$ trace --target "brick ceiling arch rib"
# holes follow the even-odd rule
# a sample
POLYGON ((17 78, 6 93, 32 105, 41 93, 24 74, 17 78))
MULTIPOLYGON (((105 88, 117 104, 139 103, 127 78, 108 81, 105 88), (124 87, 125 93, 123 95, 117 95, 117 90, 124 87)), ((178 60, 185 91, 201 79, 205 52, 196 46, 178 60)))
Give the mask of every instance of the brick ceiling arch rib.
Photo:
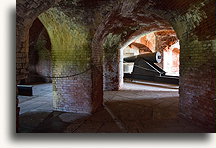
POLYGON ((128 17, 124 16, 123 17, 121 13, 119 14, 110 14, 108 18, 106 19, 104 24, 102 24, 102 28, 101 26, 96 33, 100 34, 97 36, 100 36, 100 40, 102 40, 103 44, 106 40, 107 36, 111 35, 110 34, 119 36, 120 38, 119 42, 117 43, 121 46, 122 46, 130 40, 133 40, 139 36, 153 32, 161 30, 172 30, 173 28, 167 20, 155 14, 148 11, 147 12, 143 11, 141 13, 141 10, 138 14, 137 12, 131 14, 128 17))
POLYGON ((27 26, 30 25, 31 27, 31 24, 40 14, 44 12, 50 8, 54 6, 59 2, 62 0, 45 0, 47 1, 39 0, 33 0, 35 1, 29 0, 23 0, 18 2, 16 6, 17 11, 16 12, 17 18, 22 20, 24 20, 20 22, 27 26))
POLYGON ((198 0, 176 1, 172 0, 158 1, 160 0, 156 1, 154 6, 149 9, 154 13, 161 14, 165 18, 170 21, 173 27, 176 31, 178 38, 187 38, 188 34, 188 32, 192 32, 190 34, 190 39, 195 40, 193 39, 204 40, 215 39, 215 21, 210 21, 215 19, 215 7, 211 7, 216 4, 214 0, 198 0))

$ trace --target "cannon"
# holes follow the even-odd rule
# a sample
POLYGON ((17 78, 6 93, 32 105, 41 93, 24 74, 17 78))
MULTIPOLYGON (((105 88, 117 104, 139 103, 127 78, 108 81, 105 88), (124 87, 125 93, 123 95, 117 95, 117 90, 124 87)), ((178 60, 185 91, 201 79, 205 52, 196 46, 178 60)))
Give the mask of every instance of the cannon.
POLYGON ((179 82, 179 78, 175 76, 170 76, 166 75, 166 72, 155 64, 156 63, 160 63, 162 59, 160 52, 156 52, 154 53, 150 53, 142 54, 135 56, 124 58, 124 63, 134 63, 133 69, 132 73, 124 73, 124 77, 127 78, 143 80, 153 81, 165 83, 174 84, 178 84, 179 82))
POLYGON ((135 62, 137 58, 138 59, 143 59, 149 62, 156 63, 160 63, 162 58, 161 54, 159 53, 161 52, 156 52, 154 53, 140 54, 141 55, 133 56, 125 58, 124 59, 125 62, 135 62))

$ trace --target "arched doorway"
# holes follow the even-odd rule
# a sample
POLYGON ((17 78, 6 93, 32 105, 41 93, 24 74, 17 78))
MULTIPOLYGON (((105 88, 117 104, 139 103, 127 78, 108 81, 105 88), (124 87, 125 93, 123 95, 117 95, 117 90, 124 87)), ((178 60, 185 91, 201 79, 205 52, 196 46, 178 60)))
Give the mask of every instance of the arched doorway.
MULTIPOLYGON (((90 30, 87 25, 89 20, 84 21, 78 17, 73 17, 73 13, 71 11, 71 16, 68 16, 68 12, 64 11, 58 6, 52 8, 53 2, 49 7, 46 5, 42 5, 40 9, 36 9, 32 8, 31 12, 37 11, 34 13, 27 13, 29 16, 21 15, 22 11, 23 10, 19 10, 18 16, 20 20, 24 19, 25 21, 17 23, 18 27, 17 29, 18 35, 17 40, 20 42, 17 42, 17 51, 19 60, 17 60, 17 64, 23 65, 26 67, 19 71, 20 67, 17 67, 17 85, 19 85, 22 80, 28 79, 29 70, 28 68, 29 63, 33 72, 38 72, 37 69, 33 63, 31 66, 31 58, 28 53, 29 51, 29 30, 34 20, 37 16, 46 29, 50 38, 52 49, 50 53, 51 55, 51 77, 49 73, 44 74, 44 78, 52 79, 52 90, 53 100, 52 111, 66 112, 70 112, 84 114, 90 114, 96 110, 101 104, 99 100, 103 98, 98 98, 92 99, 92 96, 98 92, 92 92, 92 77, 91 50, 90 46, 91 42, 90 30)), ((44 60, 42 66, 46 66, 44 60)), ((18 5, 26 5, 21 3, 18 5)), ((87 13, 82 15, 88 15, 87 13)))
MULTIPOLYGON (((60 110, 69 111, 75 108, 75 111, 95 111, 97 107, 101 106, 103 98, 103 69, 105 70, 104 77, 109 77, 105 81, 105 89, 119 90, 119 55, 118 51, 127 41, 131 41, 138 35, 154 31, 155 28, 161 30, 170 28, 170 23, 178 35, 182 47, 180 61, 181 61, 180 70, 180 102, 179 107, 181 116, 189 120, 196 121, 198 124, 207 125, 214 129, 214 113, 215 109, 214 94, 214 84, 215 66, 213 62, 215 53, 214 50, 207 50, 214 48, 215 35, 213 31, 201 32, 202 28, 216 28, 214 23, 208 23, 209 18, 214 18, 211 7, 215 2, 211 0, 202 2, 186 1, 175 6, 175 2, 167 1, 163 2, 159 1, 154 2, 150 1, 141 0, 139 1, 122 1, 114 4, 109 1, 99 4, 98 1, 90 4, 86 1, 77 1, 79 4, 68 1, 64 4, 60 3, 61 11, 56 17, 66 18, 73 15, 74 12, 79 12, 79 14, 86 14, 85 17, 81 16, 79 21, 73 23, 68 26, 68 22, 61 21, 57 24, 53 23, 58 29, 58 24, 63 24, 68 29, 78 22, 85 22, 89 29, 87 35, 90 35, 90 41, 87 45, 81 41, 85 47, 90 47, 90 56, 83 55, 84 49, 78 57, 84 57, 85 60, 79 63, 80 65, 84 64, 85 69, 87 67, 86 60, 91 67, 87 76, 82 77, 82 80, 76 78, 62 81, 60 77, 69 75, 60 75, 68 73, 72 69, 66 66, 72 58, 67 57, 72 55, 69 49, 67 56, 66 60, 56 56, 58 60, 56 68, 58 68, 56 76, 55 86, 56 100, 56 108, 60 110), (71 87, 71 83, 75 84, 76 81, 82 83, 85 88, 76 86, 74 90, 79 90, 77 97, 85 95, 83 100, 77 99, 73 101, 69 99, 74 97, 69 91, 71 87), (66 87, 67 82, 72 82, 66 87), (90 11, 95 7, 95 11, 90 11), (80 6, 78 10, 76 6, 80 6), (104 6, 108 6, 106 10, 104 6), (96 13, 101 10, 103 12, 96 13), (180 9, 180 6, 185 9, 180 9), (61 60, 64 61, 61 65, 61 60), (168 5, 171 3, 174 5, 168 5), (86 3, 88 7, 85 7, 86 3), (87 91, 89 95, 86 95, 87 91), (94 6, 101 5, 98 7, 94 6)), ((28 73, 27 69, 28 61, 28 31, 34 19, 54 5, 53 1, 45 1, 47 2, 38 1, 38 3, 23 1, 18 4, 17 22, 17 42, 17 84, 19 84, 21 79, 25 79, 28 73)), ((56 36, 61 33, 56 33, 51 26, 49 31, 53 33, 52 35, 59 39, 52 42, 57 47, 65 41, 71 41, 71 36, 66 35, 66 39, 56 36)), ((48 13, 44 20, 52 23, 53 19, 46 19, 47 16, 54 17, 53 13, 48 13)), ((82 36, 84 32, 84 41, 86 38, 86 32, 81 26, 74 26, 82 30, 82 36)), ((63 27, 59 30, 67 34, 63 27)), ((65 44, 66 49, 71 45, 65 44)), ((81 67, 78 72, 83 72, 81 67)), ((173 50, 176 54, 179 51, 173 50)), ((52 11, 56 12, 56 8, 52 11)), ((78 36, 81 34, 76 32, 78 36)))
MULTIPOLYGON (((141 54, 147 54, 150 52, 160 51, 162 53, 166 51, 172 45, 178 42, 177 38, 174 31, 166 30, 159 30, 153 32, 142 35, 138 35, 138 37, 131 40, 122 48, 119 52, 120 53, 118 58, 119 62, 119 72, 118 70, 120 86, 118 91, 104 91, 104 103, 107 109, 114 117, 119 125, 120 128, 126 132, 133 132, 156 131, 157 122, 161 124, 160 130, 157 131, 158 132, 163 132, 167 130, 173 131, 178 129, 168 127, 169 123, 174 122, 178 123, 183 122, 178 119, 178 107, 179 99, 178 84, 175 85, 163 82, 135 79, 132 80, 128 78, 123 84, 123 73, 132 72, 133 70, 134 63, 126 63, 122 60, 124 58, 141 54), (163 32, 164 34, 162 39, 157 36, 157 34, 163 32), (128 68, 124 69, 127 64, 132 64, 132 69, 128 68), (173 36, 171 35, 173 32, 173 36), (125 64, 123 67, 123 63, 125 64)), ((164 63, 161 64, 159 63, 160 68, 163 69, 164 63)), ((179 62, 179 59, 175 59, 175 62, 179 62)), ((182 123, 178 127, 183 127, 182 123)), ((169 61, 171 65, 173 61, 169 61)), ((179 68, 179 65, 175 67, 179 68)))
MULTIPOLYGON (((120 90, 123 85, 123 76, 125 73, 125 78, 128 78, 135 77, 131 79, 149 80, 147 81, 163 82, 178 85, 179 67, 180 64, 179 61, 180 48, 179 41, 174 30, 159 30, 157 31, 151 32, 138 37, 131 41, 129 45, 128 46, 124 46, 119 50, 120 56, 119 74, 120 80, 120 90), (165 80, 165 77, 161 77, 161 81, 160 78, 160 74, 154 78, 149 78, 151 77, 149 76, 154 77, 153 75, 143 76, 145 72, 140 69, 141 71, 135 75, 134 74, 136 73, 133 73, 134 66, 137 66, 137 71, 141 65, 138 64, 134 65, 135 61, 131 62, 124 61, 124 57, 126 59, 130 57, 137 56, 142 54, 144 56, 147 54, 156 53, 154 52, 159 52, 161 57, 159 63, 152 64, 152 66, 158 67, 155 71, 159 70, 165 73, 161 75, 166 76, 167 80, 165 80), (170 82, 169 80, 170 77, 170 82)), ((154 71, 154 67, 152 70, 152 68, 147 66, 146 68, 146 72, 150 71, 154 71)))

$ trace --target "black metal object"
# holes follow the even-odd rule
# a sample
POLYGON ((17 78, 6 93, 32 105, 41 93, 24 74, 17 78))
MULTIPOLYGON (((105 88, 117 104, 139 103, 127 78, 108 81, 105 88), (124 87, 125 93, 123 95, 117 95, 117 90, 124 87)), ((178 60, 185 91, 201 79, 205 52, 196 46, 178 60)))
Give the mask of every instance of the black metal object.
POLYGON ((28 96, 32 96, 33 95, 32 86, 30 85, 17 85, 18 91, 18 95, 28 96))
POLYGON ((161 61, 161 57, 162 59, 160 52, 156 52, 154 53, 140 54, 141 55, 133 56, 125 58, 124 59, 125 62, 134 62, 138 59, 144 59, 146 61, 154 63, 160 63, 161 61))
POLYGON ((137 80, 144 80, 154 82, 162 83, 173 84, 178 85, 179 83, 179 79, 176 75, 176 77, 172 76, 152 76, 146 75, 136 74, 134 75, 127 73, 125 75, 124 73, 124 78, 127 78, 137 80))
POLYGON ((126 78, 142 80, 146 80, 151 81, 164 83, 173 84, 179 84, 179 77, 177 76, 168 76, 165 71, 153 63, 160 63, 161 61, 161 54, 158 52, 154 53, 142 54, 141 55, 124 58, 124 62, 133 62, 134 64, 133 70, 131 74, 125 73, 124 76, 126 78))

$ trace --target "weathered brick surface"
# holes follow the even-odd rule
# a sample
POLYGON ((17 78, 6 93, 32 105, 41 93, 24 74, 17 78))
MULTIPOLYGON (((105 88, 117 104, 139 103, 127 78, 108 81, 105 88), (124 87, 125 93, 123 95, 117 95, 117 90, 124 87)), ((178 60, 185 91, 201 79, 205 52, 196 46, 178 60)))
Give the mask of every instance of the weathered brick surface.
POLYGON ((29 31, 29 64, 28 69, 29 73, 27 79, 25 79, 25 83, 29 83, 31 84, 37 82, 35 83, 42 82, 51 82, 52 79, 47 77, 51 77, 52 76, 51 61, 51 45, 50 38, 46 29, 39 19, 36 19, 33 23, 29 31))
MULTIPOLYGON (((168 46, 169 47, 173 44, 177 42, 178 38, 177 40, 176 34, 174 30, 168 30, 164 31, 159 31, 155 33, 156 39, 156 51, 160 52, 162 55, 162 57, 163 57, 163 51, 167 48, 168 50, 168 46)), ((163 69, 164 67, 163 63, 164 58, 163 58, 162 58, 161 63, 156 64, 163 69)))
MULTIPOLYGON (((21 80, 23 80, 27 78, 28 72, 28 64, 29 58, 28 60, 28 55, 29 49, 28 51, 29 43, 29 30, 31 25, 38 15, 49 8, 53 6, 57 0, 56 1, 50 0, 45 1, 39 0, 21 0, 23 1, 18 1, 16 7, 16 56, 16 84, 19 84, 21 80)), ((19 117, 18 119, 19 114, 18 99, 16 97, 16 117, 17 133, 18 131, 19 117)))
POLYGON ((47 29, 49 33, 51 39, 52 47, 52 67, 53 85, 54 89, 53 91, 54 95, 53 106, 55 110, 70 112, 87 113, 92 113, 92 88, 90 56, 91 51, 90 44, 89 30, 86 28, 85 24, 81 24, 79 21, 79 17, 72 19, 58 8, 52 8, 47 11, 41 14, 39 18, 43 23, 47 29))
POLYGON ((17 9, 16 18, 17 23, 16 24, 16 40, 17 38, 16 45, 16 51, 17 57, 16 62, 17 66, 16 69, 17 73, 16 71, 17 78, 16 76, 17 83, 26 78, 27 78, 28 70, 27 72, 28 65, 28 61, 29 61, 28 57, 29 37, 29 30, 33 22, 37 17, 39 14, 45 11, 49 8, 53 6, 57 0, 56 1, 50 0, 45 1, 35 0, 34 1, 28 0, 25 0, 17 2, 16 9, 17 9))
POLYGON ((180 76, 181 74, 180 81, 180 107, 181 115, 186 118, 196 122, 198 124, 202 124, 206 126, 211 129, 215 129, 215 56, 215 50, 214 52, 215 46, 215 41, 193 41, 186 44, 183 44, 181 49, 186 49, 181 52, 181 65, 180 76))
POLYGON ((149 33, 153 31, 168 29, 172 28, 167 21, 160 17, 152 13, 146 14, 144 10, 137 10, 138 5, 133 4, 137 2, 129 1, 124 1, 122 5, 121 5, 112 12, 110 14, 105 21, 105 24, 101 24, 101 30, 97 30, 97 32, 102 38, 102 43, 101 47, 104 51, 104 88, 107 90, 118 90, 120 86, 120 74, 119 69, 120 54, 119 54, 121 47, 125 46, 130 44, 132 40, 136 39, 140 35, 149 33))
MULTIPOLYGON (((180 107, 181 115, 185 118, 191 120, 200 125, 204 125, 214 131, 215 123, 215 77, 215 46, 213 46, 215 39, 215 30, 213 26, 215 27, 215 21, 209 21, 214 19, 215 8, 213 6, 213 0, 182 1, 180 2, 166 0, 166 1, 155 2, 149 3, 145 1, 139 1, 138 5, 132 4, 128 1, 125 1, 119 8, 109 15, 105 22, 98 31, 104 41, 111 31, 113 36, 121 36, 121 40, 117 43, 120 47, 136 36, 149 31, 160 30, 162 25, 165 28, 162 24, 162 20, 151 24, 150 17, 144 18, 145 14, 144 12, 148 11, 148 15, 151 15, 149 13, 157 14, 168 20, 176 32, 178 37, 180 40, 181 49, 180 58, 180 107), (135 13, 139 11, 139 15, 135 13), (140 21, 139 17, 142 18, 140 21), (121 11, 123 9, 126 11, 121 11)), ((110 70, 105 72, 105 82, 109 82, 112 80, 118 81, 117 73, 118 56, 115 62, 105 65, 105 70, 110 70), (109 74, 114 73, 116 74, 109 74)), ((115 84, 115 88, 119 85, 116 83, 107 83, 105 88, 113 88, 112 84, 115 84)), ((117 50, 113 50, 113 55, 117 55, 119 47, 117 50)), ((160 16, 154 16, 154 17, 155 22, 160 16)), ((110 59, 108 55, 107 58, 106 62, 110 59)), ((170 28, 168 24, 166 28, 170 28)), ((106 51, 105 53, 105 60, 106 58, 106 51)))
MULTIPOLYGON (((77 44, 77 48, 70 48, 71 35, 67 34, 64 38, 58 37, 58 34, 65 31, 63 27, 54 34, 52 44, 56 45, 52 58, 56 61, 53 67, 53 75, 58 76, 71 74, 75 74, 82 71, 91 65, 91 70, 77 78, 57 79, 54 80, 55 97, 54 102, 56 109, 67 111, 86 112, 93 111, 102 104, 103 90, 103 74, 106 89, 115 89, 119 87, 118 80, 119 49, 123 46, 128 44, 139 35, 157 30, 168 30, 174 28, 180 41, 181 48, 180 59, 180 110, 183 117, 191 120, 198 124, 204 125, 212 129, 215 127, 215 44, 215 21, 210 21, 215 19, 214 0, 185 0, 181 1, 171 0, 158 1, 140 0, 135 1, 127 0, 113 0, 101 1, 97 0, 91 1, 82 0, 74 2, 68 0, 60 2, 58 6, 59 10, 69 18, 67 20, 75 21, 71 26, 79 24, 76 28, 81 28, 88 36, 87 49, 87 53, 82 50, 77 50, 83 47, 82 41, 77 44), (67 52, 58 48, 62 45, 67 49, 74 52, 67 52)), ((21 80, 26 78, 28 71, 28 55, 29 37, 28 32, 33 22, 39 15, 55 5, 57 1, 49 0, 44 1, 40 0, 24 0, 17 3, 17 78, 17 84, 21 80)), ((67 24, 64 19, 59 26, 67 24)), ((75 37, 80 36, 80 32, 75 35, 75 37)))
MULTIPOLYGON (((201 3, 199 2, 190 7, 185 13, 178 16, 174 19, 174 26, 180 38, 181 51, 180 56, 180 111, 182 116, 187 119, 193 121, 198 124, 203 125, 211 130, 211 132, 215 132, 215 35, 212 35, 212 32, 215 32, 212 27, 208 28, 208 34, 206 33, 197 35, 197 32, 202 32, 204 28, 199 27, 206 21, 207 17, 211 18, 214 14, 211 10, 215 8, 208 4, 214 2, 210 0, 206 0, 201 3), (205 10, 207 6, 210 11, 205 10)), ((210 21, 206 25, 210 24, 211 27, 215 22, 210 23, 210 21)))

